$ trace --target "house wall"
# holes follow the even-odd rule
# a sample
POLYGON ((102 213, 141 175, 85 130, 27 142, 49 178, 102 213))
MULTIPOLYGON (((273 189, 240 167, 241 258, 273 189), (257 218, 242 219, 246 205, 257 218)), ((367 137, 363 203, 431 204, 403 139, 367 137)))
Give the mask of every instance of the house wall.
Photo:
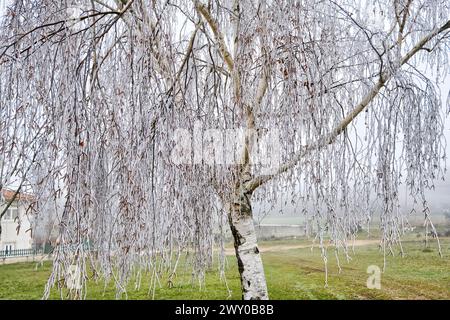
POLYGON ((305 236, 305 226, 301 225, 282 225, 269 224, 265 225, 256 225, 255 228, 256 233, 259 240, 266 240, 278 238, 300 237, 305 236))
MULTIPOLYGON (((271 224, 260 224, 262 225, 255 224, 255 230, 258 240, 263 240, 280 239, 285 238, 300 237, 305 236, 305 225, 293 225, 271 224)), ((228 241, 232 241, 232 236, 231 232, 229 228, 225 228, 225 237, 228 241)), ((217 237, 219 237, 219 232, 217 232, 217 237)))
MULTIPOLYGON (((17 233, 18 222, 6 220, 2 217, 1 223, 2 231, 0 237, 0 250, 5 250, 5 246, 8 244, 12 244, 14 249, 31 249, 33 244, 30 231, 26 232, 30 227, 31 225, 26 215, 26 207, 23 205, 18 205, 18 213, 20 222, 20 226, 19 233, 17 233)), ((6 204, 2 204, 0 207, 0 211, 2 211, 6 204)), ((17 205, 17 203, 13 203, 12 205, 17 205)))

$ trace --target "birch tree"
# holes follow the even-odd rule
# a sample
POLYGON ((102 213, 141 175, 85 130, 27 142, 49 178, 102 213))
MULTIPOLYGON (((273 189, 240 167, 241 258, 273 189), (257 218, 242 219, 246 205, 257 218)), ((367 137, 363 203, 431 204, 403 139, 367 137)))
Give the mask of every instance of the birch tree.
POLYGON ((240 277, 243 299, 269 299, 266 282, 255 233, 252 205, 262 201, 272 204, 287 198, 297 205, 306 222, 308 233, 318 242, 326 266, 330 250, 336 258, 349 256, 349 244, 360 226, 369 224, 376 213, 380 215, 380 245, 385 256, 398 245, 407 222, 398 202, 400 184, 406 185, 417 210, 422 210, 427 228, 434 230, 425 193, 445 171, 444 119, 450 108, 442 103, 439 86, 449 74, 450 3, 446 0, 321 0, 271 1, 267 0, 201 1, 89 0, 33 1, 13 0, 6 9, 0 36, 0 188, 10 187, 18 178, 37 198, 30 211, 39 216, 51 205, 57 213, 59 236, 54 252, 53 269, 43 297, 55 286, 61 289, 61 297, 84 298, 90 276, 115 282, 118 298, 127 296, 126 285, 133 279, 138 289, 144 274, 150 273, 150 293, 161 284, 164 274, 173 283, 180 260, 192 266, 193 278, 202 283, 206 271, 218 260, 220 276, 224 276, 224 231, 231 227, 240 277), (63 290, 69 269, 75 266, 81 274, 81 287, 63 290), (277 132, 274 149, 262 150, 261 140, 269 133, 277 132), (267 169, 263 162, 277 149, 279 154, 267 169), (215 240, 213 230, 219 230, 222 236, 215 240))

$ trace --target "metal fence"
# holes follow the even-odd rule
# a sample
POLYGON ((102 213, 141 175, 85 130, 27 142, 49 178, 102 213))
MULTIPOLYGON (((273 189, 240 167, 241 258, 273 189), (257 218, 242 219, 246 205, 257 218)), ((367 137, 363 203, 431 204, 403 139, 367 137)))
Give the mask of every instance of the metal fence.
POLYGON ((45 251, 41 248, 42 249, 24 249, 4 250, 0 250, 0 258, 19 257, 23 257, 36 255, 45 253, 43 252, 45 251))
MULTIPOLYGON (((26 257, 44 254, 44 255, 53 253, 55 248, 49 242, 44 244, 35 244, 33 248, 27 249, 13 249, 15 250, 8 249, 4 250, 0 250, 0 259, 18 257, 26 257)), ((83 248, 83 250, 92 251, 94 250, 89 242, 85 242, 81 244, 70 244, 60 245, 57 249, 64 251, 75 251, 78 249, 83 248)))

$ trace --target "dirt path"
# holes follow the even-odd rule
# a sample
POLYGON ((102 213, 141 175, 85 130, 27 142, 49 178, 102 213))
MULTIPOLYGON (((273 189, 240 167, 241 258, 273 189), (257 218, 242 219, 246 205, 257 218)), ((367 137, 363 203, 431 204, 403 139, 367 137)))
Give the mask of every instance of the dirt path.
MULTIPOLYGON (((311 248, 312 244, 302 244, 296 245, 283 244, 279 245, 275 245, 265 246, 263 245, 259 246, 259 251, 262 252, 266 252, 281 251, 295 249, 311 248)), ((353 242, 349 242, 348 246, 351 248, 353 244, 355 247, 358 246, 363 246, 367 245, 378 244, 380 240, 356 240, 353 242)), ((225 250, 225 254, 228 255, 235 255, 234 248, 226 248, 225 250)), ((318 247, 317 243, 312 247, 318 247)))

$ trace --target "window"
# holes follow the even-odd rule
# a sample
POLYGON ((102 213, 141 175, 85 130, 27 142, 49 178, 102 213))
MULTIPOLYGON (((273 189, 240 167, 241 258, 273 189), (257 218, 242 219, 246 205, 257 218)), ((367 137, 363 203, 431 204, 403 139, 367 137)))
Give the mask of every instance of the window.
POLYGON ((11 205, 6 212, 3 218, 5 219, 3 220, 8 220, 13 221, 18 215, 18 208, 15 206, 11 205))

